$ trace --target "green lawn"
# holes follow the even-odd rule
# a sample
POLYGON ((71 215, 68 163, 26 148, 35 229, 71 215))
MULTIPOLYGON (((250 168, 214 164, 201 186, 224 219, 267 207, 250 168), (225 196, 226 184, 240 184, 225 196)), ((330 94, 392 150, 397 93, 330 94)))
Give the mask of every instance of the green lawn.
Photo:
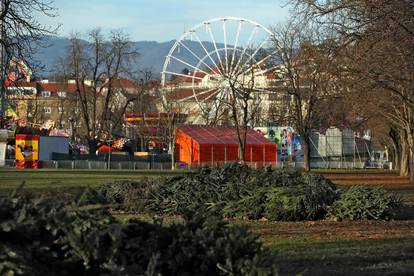
POLYGON ((185 171, 153 170, 134 171, 128 170, 86 170, 42 169, 36 170, 0 169, 0 190, 17 188, 21 183, 25 182, 25 189, 61 188, 95 187, 111 181, 128 179, 133 180, 139 179, 145 177, 162 177, 175 175, 185 173, 185 171))
POLYGON ((275 256, 275 261, 279 266, 282 275, 297 275, 301 273, 304 275, 407 275, 413 275, 414 271, 414 239, 385 239, 382 240, 342 241, 329 242, 321 241, 302 243, 304 244, 291 244, 283 245, 272 248, 275 256))
POLYGON ((237 221, 232 223, 245 225, 252 230, 272 253, 282 275, 330 275, 413 275, 414 269, 414 220, 377 221, 337 221, 283 222, 267 222, 237 221))

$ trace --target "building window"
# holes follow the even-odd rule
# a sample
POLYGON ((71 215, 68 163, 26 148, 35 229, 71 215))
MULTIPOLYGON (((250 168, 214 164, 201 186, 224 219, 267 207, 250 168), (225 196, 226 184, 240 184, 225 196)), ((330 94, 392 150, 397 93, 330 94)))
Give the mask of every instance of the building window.
POLYGON ((50 97, 51 96, 51 92, 49 91, 42 91, 42 97, 50 97))
POLYGON ((59 97, 64 98, 66 97, 66 92, 64 91, 59 91, 58 94, 59 97))
POLYGON ((50 114, 51 112, 51 107, 43 107, 43 112, 47 114, 50 114))
POLYGON ((59 113, 63 113, 64 109, 63 107, 58 107, 58 111, 59 113))

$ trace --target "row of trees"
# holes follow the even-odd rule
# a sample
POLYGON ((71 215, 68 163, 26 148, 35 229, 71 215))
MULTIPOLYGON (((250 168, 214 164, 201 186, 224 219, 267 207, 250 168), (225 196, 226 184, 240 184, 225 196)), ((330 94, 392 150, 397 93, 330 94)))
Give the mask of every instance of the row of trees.
MULTIPOLYGON (((283 86, 273 87, 273 91, 286 99, 285 106, 280 105, 280 101, 272 107, 283 112, 267 111, 268 115, 275 115, 272 119, 280 124, 293 125, 302 138, 305 170, 310 170, 310 134, 313 129, 325 129, 330 126, 349 127, 356 131, 366 129, 372 129, 374 142, 387 147, 394 164, 402 176, 410 176, 414 179, 414 54, 414 5, 412 1, 400 0, 395 1, 347 0, 334 1, 302 0, 289 1, 294 12, 288 22, 273 29, 273 48, 268 50, 272 53, 272 62, 267 62, 268 68, 275 68, 272 73, 283 81, 283 86)), ((232 110, 237 109, 233 114, 233 124, 244 133, 254 122, 248 119, 250 114, 258 114, 254 110, 254 74, 248 82, 244 82, 245 76, 233 76, 234 84, 230 86, 237 101, 226 101, 227 106, 232 110)), ((239 135, 239 149, 244 144, 243 135, 239 135)))
MULTIPOLYGON (((78 33, 71 35, 70 44, 66 54, 57 63, 55 78, 66 84, 70 79, 76 86, 75 96, 71 93, 55 102, 59 110, 59 119, 71 122, 73 128, 77 129, 77 134, 89 143, 91 149, 95 149, 98 138, 105 136, 109 139, 112 132, 122 127, 124 111, 135 101, 143 100, 143 95, 148 84, 148 72, 132 72, 131 65, 137 61, 138 53, 130 41, 127 35, 121 32, 113 32, 106 38, 98 28, 89 32, 85 38, 78 33), (138 93, 130 93, 118 82, 121 76, 134 76, 136 86, 134 90, 138 93)), ((4 86, 10 60, 15 58, 29 65, 35 71, 41 68, 41 63, 33 58, 38 49, 47 46, 48 35, 56 35, 60 26, 45 25, 39 22, 39 17, 57 17, 57 10, 54 6, 53 1, 35 0, 18 1, 14 0, 0 0, 0 35, 1 57, 0 61, 1 91, 1 115, 5 114, 6 104, 18 105, 15 99, 11 99, 6 103, 7 97, 4 86)), ((42 106, 38 98, 27 101, 27 116, 35 123, 42 120, 42 106)), ((66 91, 64 86, 61 91, 66 91)))
POLYGON ((387 146, 401 175, 414 175, 414 91, 413 56, 414 40, 414 4, 410 1, 401 0, 391 1, 350 0, 326 1, 293 0, 289 2, 295 10, 294 19, 289 24, 275 29, 274 44, 277 56, 282 62, 282 72, 286 81, 286 93, 291 96, 293 109, 289 114, 291 121, 302 137, 304 143, 305 169, 309 169, 307 159, 309 148, 308 138, 310 129, 326 126, 344 124, 353 128, 371 128, 374 132, 376 141, 387 146))
MULTIPOLYGON (((123 122, 123 116, 129 105, 139 98, 139 93, 133 94, 129 93, 122 86, 120 82, 121 77, 127 76, 132 73, 132 64, 137 61, 138 51, 132 46, 128 36, 120 32, 112 32, 108 40, 98 28, 90 32, 85 40, 81 39, 80 34, 73 34, 70 39, 70 42, 66 56, 62 57, 58 63, 58 76, 64 83, 71 79, 75 84, 76 101, 75 103, 79 110, 77 121, 82 122, 83 131, 79 134, 89 142, 89 146, 92 153, 96 150, 98 139, 104 136, 110 140, 112 132, 121 126, 123 122)), ((140 83, 136 83, 138 92, 140 83)))
MULTIPOLYGON (((282 109, 287 112, 265 111, 276 116, 273 120, 281 123, 292 124, 302 137, 306 171, 310 169, 310 134, 312 129, 324 128, 333 125, 350 127, 354 129, 369 128, 373 130, 376 141, 387 146, 401 175, 414 175, 414 53, 414 4, 405 0, 386 1, 356 0, 322 1, 314 0, 289 0, 294 11, 288 23, 274 28, 272 56, 266 64, 283 82, 283 86, 275 87, 273 93, 283 95, 289 107, 271 104, 271 109, 282 109)), ((139 76, 131 70, 133 62, 137 62, 138 53, 124 33, 114 32, 106 39, 99 30, 93 30, 88 34, 87 43, 77 34, 72 36, 67 54, 61 61, 59 66, 60 78, 64 80, 73 79, 76 85, 78 115, 84 129, 82 134, 94 149, 97 137, 105 132, 109 135, 122 124, 122 115, 131 103, 137 100, 143 105, 146 101, 140 96, 147 88, 145 82, 137 80, 137 90, 142 93, 128 94, 117 90, 115 83, 121 76, 139 76), (122 102, 118 97, 119 93, 124 95, 122 102)), ((40 25, 33 15, 33 10, 51 16, 54 8, 47 2, 36 0, 25 1, 5 0, 0 18, 1 23, 15 32, 11 40, 2 36, 1 43, 8 56, 17 55, 23 56, 24 51, 29 52, 33 48, 31 43, 38 41, 42 36, 54 33, 55 29, 40 25)), ((255 63, 250 63, 250 68, 241 72, 227 70, 227 96, 212 104, 225 105, 224 113, 237 128, 242 160, 247 128, 256 123, 263 103, 255 98, 255 63)), ((182 112, 180 105, 172 99, 163 103, 165 111, 182 112)), ((221 116, 215 116, 217 123, 224 120, 221 116)))
MULTIPOLYGON (((291 1, 297 11, 292 20, 284 25, 273 28, 273 58, 268 63, 269 68, 276 68, 273 73, 284 81, 283 88, 275 87, 274 94, 285 94, 288 99, 288 108, 275 105, 277 109, 285 109, 289 111, 280 113, 277 119, 279 123, 292 124, 302 137, 306 171, 310 169, 310 130, 326 128, 332 125, 351 127, 355 130, 369 128, 374 130, 376 140, 389 148, 402 176, 412 172, 413 146, 413 106, 411 57, 412 37, 407 24, 409 18, 403 19, 406 14, 391 14, 400 12, 401 6, 384 1, 381 5, 373 4, 368 1, 343 1, 333 6, 323 1, 291 1), (396 17, 402 22, 395 22, 396 17)), ((214 110, 225 110, 223 114, 214 114, 215 122, 225 121, 222 116, 225 114, 238 131, 240 149, 239 158, 243 160, 247 128, 252 126, 260 115, 259 108, 263 103, 255 97, 255 64, 251 63, 245 73, 228 71, 228 96, 212 103, 225 108, 215 107, 214 110)), ((124 69, 111 72, 109 62, 100 61, 99 55, 108 57, 113 61, 112 55, 96 53, 96 49, 100 50, 96 32, 91 34, 91 46, 95 51, 88 50, 89 58, 82 59, 80 54, 76 55, 75 49, 83 49, 76 44, 80 41, 77 37, 72 38, 72 48, 69 54, 72 56, 70 78, 77 79, 80 85, 94 72, 92 80, 97 85, 104 75, 108 81, 130 71, 124 69), (84 60, 83 73, 76 69, 76 60, 84 60)), ((190 112, 170 99, 164 108, 166 111, 181 112, 190 112)), ((84 122, 111 121, 106 113, 99 118, 89 115, 83 118, 84 122)), ((136 52, 130 55, 127 51, 118 56, 121 63, 131 61, 136 52)), ((105 110, 111 110, 109 105, 113 102, 110 90, 105 96, 105 110)), ((118 45, 114 36, 109 44, 113 50, 118 45)), ((88 132, 95 136, 94 125, 88 132)), ((100 95, 100 85, 93 88, 100 95)), ((126 49, 128 44, 125 37, 124 42, 126 49)))

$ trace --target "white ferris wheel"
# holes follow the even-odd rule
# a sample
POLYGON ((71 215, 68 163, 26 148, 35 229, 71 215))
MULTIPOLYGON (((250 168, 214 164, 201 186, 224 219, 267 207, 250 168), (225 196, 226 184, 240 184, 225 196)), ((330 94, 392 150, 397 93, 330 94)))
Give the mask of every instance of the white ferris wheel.
POLYGON ((236 17, 223 17, 205 21, 187 30, 176 40, 165 59, 162 74, 162 92, 164 104, 170 101, 185 105, 187 112, 191 115, 193 123, 204 123, 208 117, 218 113, 223 106, 222 103, 229 99, 232 95, 230 87, 241 79, 255 78, 254 84, 252 88, 259 97, 273 92, 268 89, 268 76, 270 71, 269 64, 272 55, 270 51, 272 44, 273 34, 269 29, 258 23, 247 19, 236 17))

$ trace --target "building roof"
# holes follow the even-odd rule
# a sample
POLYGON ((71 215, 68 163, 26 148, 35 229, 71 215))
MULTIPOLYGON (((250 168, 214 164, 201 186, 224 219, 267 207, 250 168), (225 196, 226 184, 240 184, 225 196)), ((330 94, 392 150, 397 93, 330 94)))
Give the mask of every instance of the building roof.
MULTIPOLYGON (((13 89, 13 87, 18 88, 22 88, 27 87, 36 88, 37 92, 46 91, 50 91, 54 96, 58 92, 65 92, 72 93, 76 92, 78 88, 76 83, 72 82, 57 82, 41 81, 37 81, 27 82, 23 80, 19 80, 9 87, 9 89, 13 89)), ((136 88, 137 84, 132 80, 124 78, 113 79, 112 87, 117 88, 122 88, 127 89, 136 88)), ((82 92, 83 90, 93 92, 93 88, 90 83, 84 83, 79 87, 82 92)), ((150 80, 147 85, 151 89, 158 87, 160 81, 154 80, 150 80)), ((109 83, 104 83, 101 87, 107 87, 109 83)))
MULTIPOLYGON (((238 145, 238 138, 236 128, 219 127, 197 126, 185 126, 178 128, 178 131, 183 133, 190 137, 200 144, 217 144, 238 145)), ((275 143, 268 140, 260 133, 252 129, 248 129, 247 136, 247 145, 276 145, 275 143)))
POLYGON ((178 76, 168 83, 171 84, 176 85, 180 84, 191 83, 194 81, 194 83, 200 83, 202 78, 204 78, 206 74, 202 72, 197 72, 193 73, 191 72, 187 75, 189 76, 178 76))
MULTIPOLYGON (((137 83, 134 81, 129 79, 123 78, 119 78, 117 79, 113 79, 111 85, 112 87, 117 88, 122 88, 126 89, 131 88, 135 88, 137 87, 137 83)), ((109 86, 109 81, 107 78, 102 85, 102 86, 107 87, 109 86)))
POLYGON ((211 95, 213 94, 217 94, 218 90, 219 89, 211 90, 213 89, 199 88, 194 89, 190 88, 179 88, 172 91, 168 92, 167 92, 166 96, 168 100, 179 100, 188 99, 185 101, 193 102, 197 100, 203 100, 207 98, 208 98, 212 100, 216 99, 211 95), (207 90, 208 93, 206 93, 207 90))
MULTIPOLYGON (((76 92, 77 90, 77 86, 75 83, 57 82, 35 82, 37 81, 29 82, 19 81, 12 86, 10 87, 15 87, 19 88, 28 87, 36 88, 38 92, 39 91, 44 91, 57 92, 61 91, 68 92, 76 92)), ((87 88, 91 86, 85 84, 85 86, 81 85, 80 87, 81 91, 84 87, 87 88)))
MULTIPOLYGON (((77 85, 72 83, 39 83, 39 89, 40 87, 42 91, 47 91, 56 92, 60 91, 71 92, 76 92, 77 90, 77 85)), ((82 90, 82 85, 81 88, 82 90)))
MULTIPOLYGON (((58 92, 59 91, 74 92, 78 89, 76 83, 72 82, 54 82, 44 81, 46 82, 38 81, 27 82, 25 81, 21 80, 14 83, 13 87, 33 87, 39 90, 44 91, 58 92)), ((112 83, 112 87, 121 88, 136 88, 138 84, 134 81, 126 78, 119 78, 117 79, 113 79, 112 83)), ((148 86, 153 89, 159 85, 159 81, 155 80, 148 81, 148 86)), ((101 86, 108 87, 108 82, 104 82, 101 86)), ((85 83, 84 87, 93 87, 89 84, 85 83)), ((81 85, 82 90, 83 85, 81 85)))

